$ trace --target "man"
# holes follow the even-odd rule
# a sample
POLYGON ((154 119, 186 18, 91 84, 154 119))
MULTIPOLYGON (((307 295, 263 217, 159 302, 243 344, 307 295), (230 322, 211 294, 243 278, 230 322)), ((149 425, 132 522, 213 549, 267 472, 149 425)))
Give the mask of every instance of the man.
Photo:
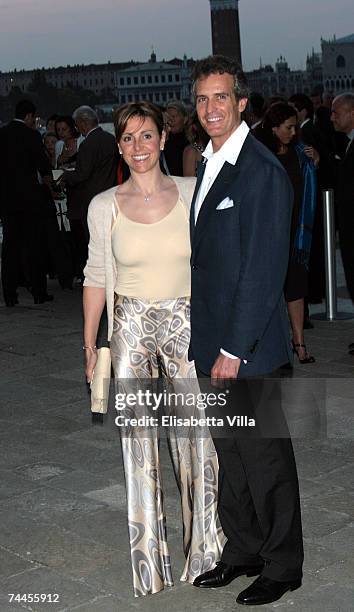
POLYGON ((43 182, 49 186, 52 180, 51 168, 40 135, 35 129, 36 108, 30 100, 22 100, 16 106, 14 120, 0 130, 0 156, 1 216, 3 223, 3 239, 1 272, 4 299, 7 307, 14 307, 18 302, 17 288, 21 284, 26 284, 31 291, 36 304, 51 301, 54 297, 47 294, 47 286, 44 253, 46 219, 50 205, 43 182))
MULTIPOLYGON (((351 300, 354 302, 354 141, 354 94, 352 93, 338 95, 333 101, 331 119, 336 130, 346 135, 346 147, 338 166, 338 177, 336 193, 337 215, 339 238, 344 270, 348 289, 351 300)), ((349 345, 349 354, 354 356, 354 343, 349 345)))
MULTIPOLYGON (((212 56, 196 63, 193 75, 196 104, 199 120, 211 139, 204 153, 205 161, 199 174, 191 209, 192 277, 190 358, 194 358, 199 374, 210 375, 219 385, 224 379, 233 380, 235 389, 240 382, 241 397, 247 399, 247 377, 264 376, 291 359, 289 332, 283 293, 283 286, 287 268, 293 192, 284 169, 273 155, 254 139, 241 116, 247 105, 247 88, 243 74, 233 60, 220 56, 212 56)), ((246 605, 264 604, 277 600, 287 591, 301 586, 303 552, 297 476, 291 441, 287 439, 238 438, 233 430, 227 439, 213 435, 219 461, 219 515, 227 541, 220 561, 214 569, 199 576, 194 583, 197 587, 213 587, 224 586, 240 575, 259 576, 255 582, 238 596, 237 602, 246 605)), ((225 413, 238 410, 229 404, 225 413)))
POLYGON ((183 154, 185 147, 189 144, 185 132, 185 127, 187 119, 187 111, 183 103, 183 102, 176 100, 169 103, 166 109, 167 119, 169 128, 167 141, 165 142, 164 155, 169 174, 176 176, 183 176, 183 154))
POLYGON ((317 181, 317 201, 312 232, 311 251, 309 265, 309 271, 308 294, 305 299, 305 315, 304 328, 309 329, 314 328, 309 316, 308 303, 321 303, 325 293, 325 266, 324 243, 322 194, 323 189, 333 188, 335 180, 334 176, 335 172, 334 167, 333 160, 327 147, 325 140, 317 126, 314 123, 314 105, 311 99, 307 95, 298 93, 289 98, 289 103, 297 110, 300 140, 306 145, 313 147, 319 153, 319 160, 316 173, 317 181))
POLYGON ((79 132, 85 137, 78 151, 75 171, 65 171, 62 180, 70 189, 70 197, 68 197, 68 216, 76 250, 77 270, 78 275, 83 277, 83 269, 86 263, 89 237, 87 222, 87 213, 89 204, 95 195, 117 185, 118 150, 114 136, 103 130, 98 124, 98 117, 94 110, 87 106, 81 106, 74 111, 73 117, 79 132))

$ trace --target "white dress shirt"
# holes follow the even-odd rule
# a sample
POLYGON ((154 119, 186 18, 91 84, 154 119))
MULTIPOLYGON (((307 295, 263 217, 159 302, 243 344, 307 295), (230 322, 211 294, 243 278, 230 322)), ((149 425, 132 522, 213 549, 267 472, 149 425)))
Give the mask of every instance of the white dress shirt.
POLYGON ((346 153, 348 152, 349 148, 351 145, 354 138, 354 129, 353 129, 347 134, 347 139, 348 137, 349 141, 346 148, 346 153))
MULTIPOLYGON (((250 130, 245 121, 242 121, 238 127, 231 135, 218 151, 214 153, 211 139, 209 142, 202 155, 207 160, 202 182, 199 189, 196 199, 194 212, 196 222, 204 200, 212 185, 217 177, 225 162, 235 165, 245 140, 250 130)), ((233 359, 238 359, 240 358, 229 353, 221 348, 220 351, 223 355, 233 359)), ((245 364, 248 361, 243 360, 245 364)))
POLYGON ((195 223, 196 223, 202 204, 206 196, 219 173, 225 162, 235 165, 245 140, 250 130, 244 120, 240 125, 232 134, 219 150, 214 153, 211 139, 202 154, 206 161, 206 165, 204 174, 195 203, 195 223))

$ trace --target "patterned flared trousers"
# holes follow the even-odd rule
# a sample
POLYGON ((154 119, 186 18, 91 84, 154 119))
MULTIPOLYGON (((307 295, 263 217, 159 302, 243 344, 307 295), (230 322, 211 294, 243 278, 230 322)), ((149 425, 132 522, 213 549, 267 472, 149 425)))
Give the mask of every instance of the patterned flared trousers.
MULTIPOLYGON (((188 350, 190 335, 190 309, 189 298, 160 301, 149 301, 116 295, 114 314, 114 330, 111 342, 111 352, 117 392, 121 398, 125 394, 155 388, 161 389, 161 375, 166 386, 174 391, 175 396, 197 394, 199 389, 194 364, 188 361, 188 350)), ((159 426, 129 425, 120 427, 128 506, 128 524, 131 552, 134 595, 139 596, 155 593, 173 584, 167 539, 159 449, 159 426)), ((207 428, 185 425, 181 427, 173 424, 166 428, 170 454, 181 496, 183 524, 183 543, 186 560, 181 580, 191 582, 200 574, 212 568, 220 558, 224 543, 224 538, 217 516, 218 463, 214 445, 207 428)), ((196 413, 196 409, 179 402, 175 405, 165 407, 170 417, 187 417, 196 413)), ((139 418, 148 408, 140 405, 123 409, 124 416, 139 418)), ((203 416, 198 407, 198 419, 203 416)))

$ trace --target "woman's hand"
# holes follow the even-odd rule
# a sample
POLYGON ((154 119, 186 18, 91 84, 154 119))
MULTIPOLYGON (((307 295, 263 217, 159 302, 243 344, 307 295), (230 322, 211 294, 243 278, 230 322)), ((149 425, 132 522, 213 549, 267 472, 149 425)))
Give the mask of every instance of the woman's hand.
POLYGON ((306 146, 304 149, 304 154, 305 152, 306 156, 313 160, 314 163, 317 168, 320 160, 320 156, 318 152, 314 147, 310 146, 306 146))
POLYGON ((85 372, 87 383, 90 384, 92 380, 93 376, 93 374, 97 361, 98 354, 97 353, 97 349, 86 348, 85 351, 85 361, 86 363, 85 368, 85 372))

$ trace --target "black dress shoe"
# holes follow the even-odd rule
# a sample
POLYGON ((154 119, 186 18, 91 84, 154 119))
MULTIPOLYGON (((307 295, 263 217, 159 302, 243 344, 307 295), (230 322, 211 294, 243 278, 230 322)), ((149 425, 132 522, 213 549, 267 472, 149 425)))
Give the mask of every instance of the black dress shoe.
POLYGON ((354 356, 354 348, 350 350, 349 350, 348 354, 352 356, 354 356))
POLYGON ((293 591, 297 589, 301 586, 301 580, 284 582, 276 581, 260 575, 250 586, 239 594, 236 600, 237 603, 244 605, 257 605, 268 604, 278 600, 288 591, 293 591))
POLYGON ((354 350, 354 342, 353 342, 348 345, 348 349, 351 351, 352 350, 354 350))
POLYGON ((194 586, 202 588, 211 588, 222 587, 228 585, 236 578, 242 575, 251 576, 259 575, 265 565, 229 565, 222 562, 218 562, 215 568, 202 574, 195 579, 193 583, 194 586))
POLYGON ((45 294, 44 295, 38 296, 34 296, 34 304, 42 304, 46 302, 50 302, 54 300, 54 296, 53 295, 45 294))

